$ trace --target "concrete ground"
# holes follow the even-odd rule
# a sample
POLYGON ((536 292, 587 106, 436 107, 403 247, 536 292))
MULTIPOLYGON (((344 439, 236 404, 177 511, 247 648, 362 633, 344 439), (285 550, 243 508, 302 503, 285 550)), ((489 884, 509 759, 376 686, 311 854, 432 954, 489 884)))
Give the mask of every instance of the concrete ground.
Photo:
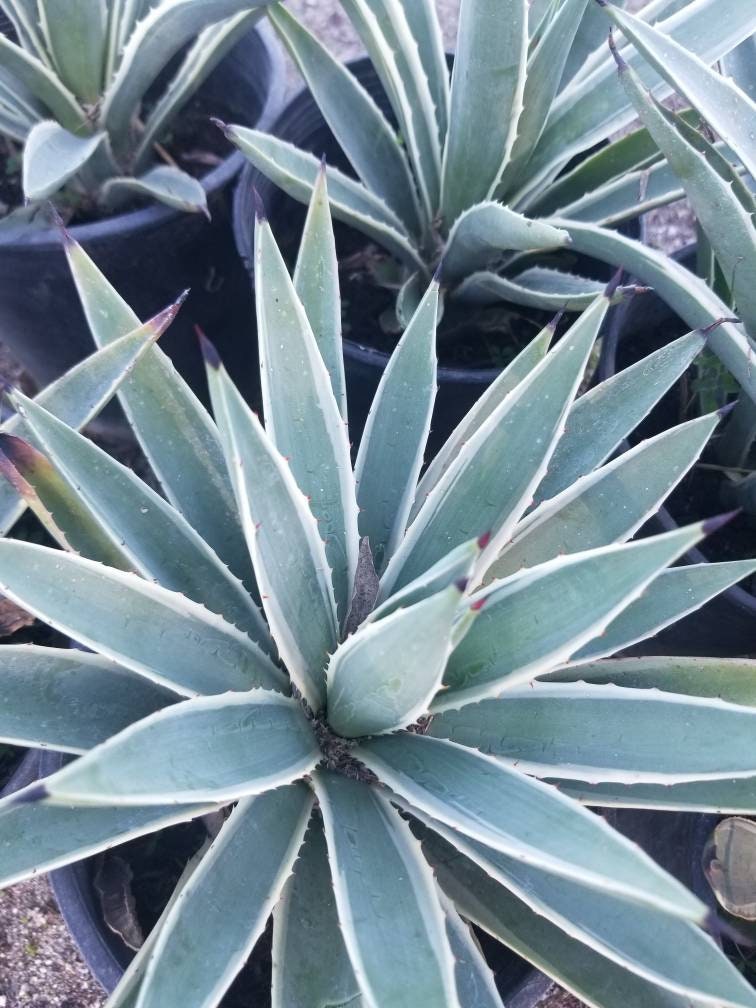
MULTIPOLYGON (((100 987, 90 976, 79 956, 60 917, 46 879, 39 878, 0 892, 0 1008, 102 1008, 106 999, 100 987)), ((306 20, 317 33, 328 40, 331 48, 347 59, 360 51, 360 45, 335 0, 289 0, 289 6, 306 20)), ((647 230, 647 238, 651 244, 671 251, 691 240, 691 216, 686 204, 680 203, 652 215, 647 230)), ((447 31, 447 45, 453 45, 453 27, 459 0, 436 0, 447 31)), ((576 1000, 556 987, 542 1008, 581 1008, 576 1000)), ((0 374, 7 378, 15 375, 12 361, 0 351, 0 374)), ((290 78, 293 87, 297 87, 297 77, 293 69, 290 78)), ((634 0, 634 6, 641 6, 641 0, 634 0)))

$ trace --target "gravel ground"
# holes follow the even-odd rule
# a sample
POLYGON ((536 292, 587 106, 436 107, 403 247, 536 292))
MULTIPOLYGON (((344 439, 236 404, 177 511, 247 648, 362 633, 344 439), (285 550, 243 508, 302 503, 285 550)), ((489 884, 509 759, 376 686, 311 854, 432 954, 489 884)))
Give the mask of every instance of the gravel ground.
MULTIPOLYGON (((100 987, 90 976, 68 934, 58 912, 47 879, 40 878, 0 891, 0 1008, 102 1008, 106 999, 100 987)), ((289 6, 303 17, 318 34, 328 40, 330 47, 346 59, 360 52, 360 44, 334 0, 290 0, 289 6)), ((682 202, 650 215, 646 225, 646 236, 650 244, 671 251, 689 242, 692 237, 690 210, 682 202)), ((446 27, 447 45, 453 45, 453 26, 459 0, 436 0, 446 27)), ((579 1002, 555 986, 543 1008, 580 1008, 579 1002)), ((0 376, 18 382, 19 371, 0 345, 0 376)), ((295 89, 299 84, 296 72, 291 67, 290 86, 295 89)), ((635 7, 643 0, 634 0, 635 7)))

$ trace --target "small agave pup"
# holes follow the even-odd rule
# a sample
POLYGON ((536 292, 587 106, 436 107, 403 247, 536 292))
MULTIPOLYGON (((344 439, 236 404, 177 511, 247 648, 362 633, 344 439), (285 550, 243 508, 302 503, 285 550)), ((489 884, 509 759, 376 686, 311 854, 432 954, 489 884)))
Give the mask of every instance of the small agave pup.
POLYGON ((23 145, 23 188, 26 199, 33 202, 50 197, 66 187, 66 200, 74 207, 95 204, 108 211, 132 196, 147 196, 188 211, 206 211, 205 192, 198 181, 169 162, 157 163, 156 146, 199 86, 226 53, 252 27, 268 0, 62 0, 2 0, 0 6, 15 27, 17 43, 0 33, 0 134, 23 145), (165 89, 144 116, 144 97, 177 52, 190 43, 188 53, 165 89))
MULTIPOLYGON (((391 122, 366 90, 280 2, 270 7, 267 15, 298 66, 315 102, 353 169, 353 176, 329 167, 329 188, 333 215, 385 250, 397 268, 381 262, 380 281, 398 289, 397 315, 406 325, 440 260, 449 297, 477 304, 504 302, 540 309, 584 309, 602 288, 596 281, 547 267, 533 253, 564 248, 627 269, 660 292, 692 328, 730 314, 721 301, 674 262, 613 230, 615 226, 682 196, 682 185, 644 128, 618 140, 611 139, 636 118, 632 103, 619 84, 606 44, 608 22, 593 0, 461 0, 453 70, 450 75, 434 0, 340 0, 367 50, 392 112, 391 122)), ((651 0, 638 15, 710 65, 756 31, 756 6, 752 0, 651 0)), ((308 203, 317 176, 318 158, 275 136, 230 124, 225 133, 257 169, 297 200, 308 203)), ((712 348, 756 397, 746 344, 737 328, 727 323, 712 338, 712 348)), ((662 77, 626 44, 622 52, 660 99, 677 85, 662 77)))
MULTIPOLYGON (((379 1008, 496 1006, 501 1002, 469 923, 477 924, 596 1007, 756 1006, 756 995, 702 929, 706 907, 585 805, 756 811, 754 666, 696 659, 605 660, 617 650, 645 638, 756 569, 756 561, 670 567, 719 520, 636 541, 630 539, 696 459, 720 418, 711 415, 680 425, 613 459, 616 448, 703 348, 707 334, 694 331, 576 399, 609 296, 599 295, 552 350, 549 326, 503 372, 419 478, 436 388, 437 283, 430 284, 383 377, 353 471, 338 331, 340 292, 324 174, 320 174, 292 282, 265 219, 258 220, 256 278, 265 424, 246 407, 210 343, 203 339, 215 424, 155 347, 149 347, 118 394, 166 496, 159 494, 40 404, 13 392, 27 439, 2 438, 3 470, 64 549, 0 540, 0 591, 93 651, 5 647, 0 656, 0 739, 50 747, 77 757, 60 771, 0 804, 0 878, 5 885, 170 825, 223 810, 220 832, 188 864, 176 892, 109 1001, 110 1008, 207 1008, 218 1004, 273 915, 273 1005, 294 1008, 350 1003, 379 1008)), ((95 340, 106 345, 139 323, 80 248, 68 238, 67 254, 95 340)))

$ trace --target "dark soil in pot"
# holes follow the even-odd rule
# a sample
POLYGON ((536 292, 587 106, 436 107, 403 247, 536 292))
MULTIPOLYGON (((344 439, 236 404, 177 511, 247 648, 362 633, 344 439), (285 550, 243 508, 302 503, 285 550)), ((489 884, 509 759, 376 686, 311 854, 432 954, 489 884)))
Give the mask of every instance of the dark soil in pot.
MULTIPOLYGON (((254 306, 243 269, 239 265, 231 235, 231 184, 243 164, 240 154, 224 157, 212 168, 195 163, 207 193, 212 220, 153 203, 106 219, 73 225, 70 230, 140 317, 148 318, 173 301, 184 288, 191 287, 190 298, 161 343, 199 394, 206 395, 204 373, 192 326, 199 322, 219 344, 236 379, 249 389, 256 371, 249 335, 254 306)), ((94 349, 64 257, 58 233, 54 229, 21 227, 5 230, 0 238, 0 336, 39 386, 45 385, 94 349)), ((207 79, 182 122, 202 128, 192 139, 178 129, 174 139, 188 156, 202 160, 215 142, 207 119, 212 114, 268 129, 286 89, 280 52, 266 24, 242 39, 207 79)), ((117 415, 112 408, 108 414, 111 420, 117 415)))
MULTIPOLYGON (((429 450, 434 453, 495 377, 550 319, 552 313, 501 305, 477 308, 447 299, 443 318, 438 330, 439 384, 429 450)), ((340 273, 343 313, 344 354, 350 414, 350 434, 357 445, 377 386, 398 337, 382 327, 381 318, 392 312, 396 292, 375 284, 374 271, 389 256, 354 230, 336 221, 335 231, 341 266, 340 273)), ((234 205, 234 230, 239 253, 253 275, 254 189, 261 195, 275 235, 289 267, 294 265, 306 212, 305 207, 289 197, 250 165, 245 166, 237 186, 234 205)), ((307 89, 303 90, 288 105, 272 128, 271 133, 319 156, 325 155, 328 163, 348 173, 354 174, 307 89)), ((388 116, 392 115, 388 101, 368 58, 361 58, 346 64, 388 116)), ((612 271, 605 265, 564 250, 557 259, 561 268, 606 281, 612 271)), ((569 316, 562 324, 562 332, 574 316, 569 316)), ((635 224, 628 233, 638 234, 635 224)), ((550 257, 549 265, 556 265, 555 257, 550 257)))
MULTIPOLYGON (((756 645, 756 578, 749 578, 740 585, 722 594, 694 613, 632 650, 636 653, 655 654, 704 654, 718 656, 755 654, 756 645)), ((688 331, 689 327, 655 294, 649 293, 629 301, 616 312, 603 344, 598 377, 603 379, 625 368, 688 331)), ((734 505, 726 494, 726 479, 721 472, 706 467, 717 462, 709 445, 698 463, 672 493, 656 516, 642 530, 649 533, 672 529, 728 510, 734 505)), ((753 557, 756 553, 756 518, 742 512, 723 528, 705 540, 700 549, 695 549, 686 554, 686 562, 726 561, 753 557)), ((630 437, 633 445, 700 413, 695 392, 696 371, 694 365, 666 395, 630 437)), ((679 262, 691 269, 695 268, 695 247, 690 247, 675 255, 679 262)))

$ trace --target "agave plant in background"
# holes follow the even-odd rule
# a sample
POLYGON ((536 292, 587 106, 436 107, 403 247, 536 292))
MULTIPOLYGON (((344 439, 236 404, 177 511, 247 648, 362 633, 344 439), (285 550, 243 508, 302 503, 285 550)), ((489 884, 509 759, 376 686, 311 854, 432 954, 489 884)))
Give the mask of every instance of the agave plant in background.
MULTIPOLYGON (((356 178, 329 167, 329 189, 333 214, 385 250, 396 262, 395 271, 380 270, 398 290, 397 315, 405 324, 441 260, 449 296, 479 304, 504 302, 543 309, 584 308, 601 288, 597 282, 545 267, 530 252, 564 248, 628 269, 663 295, 691 326, 704 326, 727 314, 726 306, 667 258, 613 230, 614 226, 681 196, 681 184, 644 129, 616 141, 611 138, 635 119, 634 108, 618 82, 605 42, 608 26, 593 1, 462 0, 451 81, 433 0, 342 0, 342 5, 362 39, 388 99, 396 126, 383 114, 364 88, 281 3, 269 7, 269 18, 294 59, 356 178)), ((756 10, 750 0, 651 0, 638 15, 710 65, 756 31, 756 10)), ((318 158, 262 131, 229 125, 225 133, 259 171, 297 200, 308 202, 317 176, 318 158)), ((712 336, 712 347, 755 396, 746 342, 736 327, 726 323, 712 336)), ((659 98, 670 94, 671 85, 626 45, 622 51, 659 98)))
MULTIPOLYGON (((646 89, 614 47, 621 82, 648 132, 679 179, 696 215, 699 231, 698 268, 712 290, 737 313, 750 346, 756 338, 756 200, 753 180, 756 175, 756 106, 753 96, 756 79, 755 40, 750 38, 723 65, 724 76, 708 68, 690 54, 668 43, 661 58, 661 40, 653 29, 610 4, 603 4, 607 17, 619 27, 642 56, 677 89, 700 118, 697 129, 691 120, 663 107, 646 89), (713 134, 720 138, 719 144, 712 141, 713 134)), ((756 405, 748 394, 740 396, 733 414, 715 445, 714 460, 722 466, 727 500, 756 514, 756 478, 753 453, 756 436, 756 405)), ((714 386, 702 374, 698 380, 723 402, 738 393, 738 386, 725 371, 713 369, 714 386)))
MULTIPOLYGON (((431 282, 385 371, 353 470, 339 338, 339 290, 325 174, 320 173, 292 282, 266 220, 256 227, 257 302, 265 426, 237 393, 210 342, 203 341, 216 422, 210 419, 156 347, 150 347, 118 394, 164 492, 162 496, 40 404, 12 392, 27 437, 3 436, 3 470, 21 501, 32 508, 64 549, 0 541, 0 589, 93 652, 3 648, 0 738, 50 747, 77 757, 61 770, 0 804, 0 878, 5 885, 176 823, 220 811, 221 829, 189 864, 170 903, 109 1001, 110 1006, 218 1005, 273 914, 273 1004, 290 1008, 350 1002, 383 1008, 501 1004, 469 923, 486 930, 594 1005, 756 1005, 756 995, 702 930, 705 906, 584 805, 754 809, 754 666, 687 660, 605 661, 756 569, 756 561, 669 567, 718 520, 647 539, 628 541, 695 460, 720 418, 715 414, 684 423, 608 462, 619 444, 702 349, 708 334, 694 331, 576 399, 577 390, 613 291, 597 296, 552 350, 550 325, 503 371, 418 481, 436 390, 435 333, 440 289, 431 282)), ((68 258, 96 341, 106 346, 139 323, 80 247, 66 240, 68 258)))
POLYGON ((0 133, 23 146, 22 182, 25 199, 36 202, 59 193, 65 187, 72 206, 93 205, 109 211, 133 196, 146 196, 188 211, 206 211, 205 193, 199 181, 177 167, 159 145, 176 117, 214 67, 261 15, 267 0, 73 0, 63 3, 45 0, 2 0, 0 6, 14 26, 17 42, 0 33, 0 133), (183 60, 160 94, 144 102, 149 90, 177 53, 191 42, 183 60))

